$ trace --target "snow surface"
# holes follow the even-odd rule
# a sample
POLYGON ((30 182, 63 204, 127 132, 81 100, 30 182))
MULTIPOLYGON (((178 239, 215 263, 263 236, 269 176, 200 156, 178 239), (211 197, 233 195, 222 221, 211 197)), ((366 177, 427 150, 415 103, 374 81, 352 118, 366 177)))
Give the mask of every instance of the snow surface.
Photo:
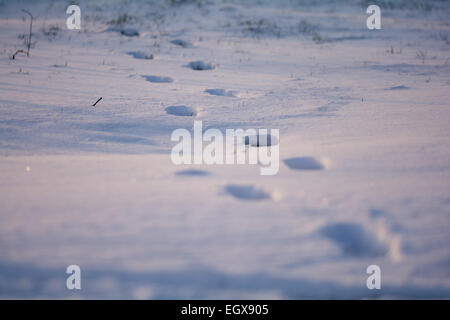
POLYGON ((0 1, 0 298, 265 298, 286 299, 311 298, 450 298, 450 64, 450 3, 443 1, 382 1, 382 30, 366 29, 366 1, 202 1, 174 6, 170 1, 104 0, 78 1, 82 15, 82 31, 66 29, 66 1, 42 1, 0 1), (170 159, 172 131, 178 128, 192 129, 194 119, 203 121, 204 128, 280 129, 280 170, 276 176, 260 176, 258 165, 175 166, 170 159), (82 290, 69 291, 65 287, 67 265, 78 264, 82 271, 82 290), (9 57, 24 46, 29 20, 22 7, 35 15, 30 57, 19 53, 13 61, 9 57), (368 290, 366 268, 374 263, 382 268, 382 290, 368 290), (182 110, 195 110, 196 117, 178 116, 182 110))

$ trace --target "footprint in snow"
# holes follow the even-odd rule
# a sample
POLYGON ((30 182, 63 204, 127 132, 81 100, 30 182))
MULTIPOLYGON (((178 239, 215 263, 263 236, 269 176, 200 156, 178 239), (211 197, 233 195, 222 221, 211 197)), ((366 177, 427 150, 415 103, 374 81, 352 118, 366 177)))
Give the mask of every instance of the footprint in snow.
POLYGON ((196 116, 197 114, 196 110, 190 107, 189 107, 181 105, 179 106, 170 106, 165 109, 166 113, 169 114, 176 116, 196 116))
POLYGON ((207 89, 203 92, 209 93, 211 95, 221 96, 230 97, 235 97, 236 92, 234 91, 228 91, 224 89, 207 89))
POLYGON ((353 223, 337 223, 333 224, 329 224, 319 230, 321 234, 332 241, 341 248, 343 254, 348 256, 361 257, 373 257, 384 256, 388 252, 389 248, 386 244, 380 241, 376 234, 359 224, 353 223))
POLYGON ((227 185, 225 188, 225 192, 226 192, 234 197, 238 199, 247 200, 267 200, 272 198, 272 195, 268 192, 262 189, 256 187, 252 185, 227 185))
POLYGON ((217 65, 211 62, 197 61, 191 61, 187 66, 192 69, 195 70, 199 71, 208 70, 212 70, 216 69, 217 65))
POLYGON ((120 34, 125 36, 132 37, 139 36, 140 34, 138 30, 133 28, 123 28, 119 30, 120 34))
POLYGON ((180 39, 175 39, 171 41, 171 43, 182 47, 185 48, 191 48, 195 47, 194 44, 186 40, 180 39))
POLYGON ((141 51, 134 51, 132 52, 128 52, 126 53, 132 56, 137 59, 141 59, 152 60, 155 58, 153 54, 148 53, 141 51))
POLYGON ((143 75, 142 77, 146 79, 148 81, 154 83, 172 83, 173 81, 173 79, 169 77, 165 77, 152 75, 143 75))
POLYGON ((326 158, 322 158, 320 159, 312 157, 293 157, 295 158, 291 158, 285 159, 283 160, 286 165, 291 169, 296 170, 323 170, 329 168, 330 164, 330 160, 326 158))
POLYGON ((385 89, 387 90, 405 90, 410 89, 409 87, 402 85, 398 85, 400 86, 396 86, 389 88, 385 89))
POLYGON ((201 177, 205 176, 209 176, 210 174, 209 172, 202 170, 190 169, 186 169, 188 170, 183 170, 176 172, 176 175, 179 176, 201 176, 201 177))

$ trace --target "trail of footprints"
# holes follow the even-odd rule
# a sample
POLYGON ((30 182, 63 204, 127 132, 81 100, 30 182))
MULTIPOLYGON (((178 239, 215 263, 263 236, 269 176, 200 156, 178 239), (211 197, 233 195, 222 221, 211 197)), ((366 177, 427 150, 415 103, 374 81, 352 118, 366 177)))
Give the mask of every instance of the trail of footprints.
MULTIPOLYGON (((270 200, 274 198, 273 192, 251 185, 243 185, 229 184, 224 187, 225 193, 239 200, 248 201, 270 200)), ((330 168, 330 160, 325 158, 305 157, 294 157, 283 160, 284 164, 291 170, 296 171, 318 171, 330 168)), ((257 135, 255 136, 249 136, 245 137, 244 144, 250 147, 270 146, 277 145, 279 142, 276 137, 269 135, 263 136, 257 135)), ((182 117, 194 117, 198 115, 197 110, 191 107, 183 105, 176 105, 165 108, 167 115, 182 117)), ((195 71, 203 71, 214 70, 218 67, 215 63, 199 60, 189 62, 185 67, 189 68, 195 71)), ((189 169, 179 171, 175 173, 177 176, 192 177, 205 177, 210 176, 210 172, 202 170, 189 169)), ((170 83, 174 82, 173 78, 167 76, 153 75, 141 75, 146 81, 159 84, 170 83)), ((218 88, 212 89, 205 89, 205 93, 215 96, 228 97, 236 97, 237 92, 218 88)), ((151 53, 140 51, 132 51, 126 53, 136 59, 154 60, 155 56, 151 53)), ((195 44, 189 41, 181 39, 175 39, 170 42, 176 46, 184 48, 195 48, 195 44)))
MULTIPOLYGON (((384 256, 393 253, 399 259, 402 253, 396 251, 396 238, 391 236, 382 238, 376 233, 372 232, 361 224, 357 223, 329 223, 317 230, 319 234, 335 244, 341 251, 341 255, 364 258, 384 256)), ((265 201, 276 200, 277 194, 263 188, 252 185, 240 184, 226 184, 223 189, 226 194, 240 201, 265 201)), ((330 168, 330 160, 326 158, 306 157, 293 157, 282 160, 286 167, 293 171, 321 171, 330 168)), ((258 135, 245 137, 244 144, 250 147, 271 146, 279 144, 278 139, 270 135, 262 136, 258 135)), ((165 110, 169 116, 190 117, 197 116, 197 111, 193 108, 184 105, 168 106, 165 110)), ((204 178, 211 175, 209 171, 194 169, 179 170, 175 174, 181 178, 204 178)), ((196 71, 204 71, 217 69, 217 65, 211 62, 199 61, 193 61, 184 66, 196 71)), ((172 83, 174 79, 166 76, 152 75, 142 75, 146 81, 157 84, 172 83)), ((214 88, 203 91, 210 95, 230 98, 235 97, 237 92, 214 88)), ((126 52, 135 59, 152 60, 156 59, 153 54, 142 51, 126 52)), ((184 39, 176 39, 170 42, 176 46, 184 48, 195 48, 195 44, 184 39)), ((138 31, 131 29, 124 29, 119 32, 127 36, 139 36, 138 31)), ((406 90, 410 88, 403 86, 395 86, 386 90, 406 90)), ((383 230, 383 234, 389 235, 389 230, 383 230)))
MULTIPOLYGON (((342 254, 357 257, 374 257, 386 255, 389 250, 389 245, 379 240, 376 234, 371 234, 363 225, 348 223, 329 223, 318 230, 319 234, 326 239, 333 242, 340 249, 342 254)), ((239 201, 253 202, 277 200, 279 196, 276 192, 250 184, 228 184, 223 187, 223 193, 239 201)), ((330 160, 325 158, 308 157, 294 157, 283 159, 284 165, 290 170, 300 172, 311 172, 327 170, 330 166, 330 160)), ((279 145, 278 137, 268 134, 264 135, 246 136, 243 142, 246 146, 254 148, 279 145)), ((197 109, 185 105, 173 105, 165 108, 166 114, 170 116, 183 117, 194 117, 198 115, 197 109)), ((181 179, 206 179, 212 174, 208 171, 197 169, 184 169, 174 173, 181 179)), ((190 62, 184 66, 195 71, 210 71, 218 68, 215 63, 198 60, 190 62)), ((229 98, 236 98, 238 92, 219 88, 204 89, 204 93, 213 96, 229 98)), ((172 77, 157 75, 141 75, 145 80, 154 84, 165 84, 172 83, 176 81, 172 77)), ((154 60, 155 56, 151 53, 143 51, 126 52, 135 59, 154 60)), ((181 39, 176 39, 170 42, 176 46, 183 48, 195 48, 194 43, 181 39)), ((400 86, 390 88, 390 90, 403 90, 408 88, 400 86)))

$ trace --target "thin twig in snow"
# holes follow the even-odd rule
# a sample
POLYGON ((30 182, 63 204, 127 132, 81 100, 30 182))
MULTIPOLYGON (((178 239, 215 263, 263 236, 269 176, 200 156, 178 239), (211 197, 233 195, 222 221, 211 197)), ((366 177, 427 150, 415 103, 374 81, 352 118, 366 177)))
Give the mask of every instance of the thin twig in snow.
POLYGON ((102 100, 102 97, 101 97, 91 106, 94 106, 95 107, 98 102, 102 100))

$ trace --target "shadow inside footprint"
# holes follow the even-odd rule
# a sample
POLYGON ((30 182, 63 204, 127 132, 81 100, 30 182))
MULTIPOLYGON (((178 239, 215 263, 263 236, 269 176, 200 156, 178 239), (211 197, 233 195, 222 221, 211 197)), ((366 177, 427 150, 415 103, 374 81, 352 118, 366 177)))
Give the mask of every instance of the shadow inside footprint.
POLYGON ((248 200, 259 200, 270 199, 271 195, 267 192, 261 189, 255 187, 251 185, 228 185, 225 187, 225 191, 234 197, 239 199, 248 200))
POLYGON ((200 71, 207 70, 212 70, 216 69, 216 64, 209 62, 207 63, 203 61, 193 61, 188 64, 188 67, 194 70, 200 71))
POLYGON ((400 86, 396 86, 389 88, 385 89, 387 90, 405 90, 410 89, 409 87, 402 85, 398 85, 400 86))
POLYGON ((235 92, 233 91, 228 91, 224 89, 206 89, 205 92, 210 94, 211 95, 221 96, 230 97, 235 97, 235 92))
POLYGON ((292 158, 286 159, 283 160, 286 165, 291 169, 296 170, 323 170, 327 168, 328 164, 326 159, 319 159, 312 157, 296 157, 292 158))
POLYGON ((337 223, 335 224, 330 224, 324 227, 320 230, 321 234, 331 240, 339 246, 345 255, 360 257, 373 257, 382 256, 386 254, 389 248, 378 240, 375 234, 372 234, 370 230, 367 230, 361 225, 353 223, 337 223))
POLYGON ((176 172, 176 175, 179 176, 208 176, 211 174, 208 172, 203 170, 187 169, 188 170, 183 170, 176 172))
POLYGON ((194 46, 194 44, 186 40, 180 39, 175 39, 171 41, 171 43, 182 47, 185 48, 193 48, 194 46))
POLYGON ((165 109, 166 113, 169 114, 177 116, 196 116, 197 114, 196 110, 193 109, 193 108, 181 105, 179 106, 170 106, 165 109))
POLYGON ((119 30, 120 34, 125 36, 132 37, 136 37, 140 36, 140 34, 138 30, 133 28, 123 28, 119 30))
POLYGON ((126 53, 137 59, 153 60, 155 55, 141 51, 134 51, 132 52, 128 52, 126 53))
POLYGON ((173 82, 173 79, 169 77, 156 76, 152 75, 143 75, 142 77, 146 79, 148 81, 154 83, 169 83, 173 82))

